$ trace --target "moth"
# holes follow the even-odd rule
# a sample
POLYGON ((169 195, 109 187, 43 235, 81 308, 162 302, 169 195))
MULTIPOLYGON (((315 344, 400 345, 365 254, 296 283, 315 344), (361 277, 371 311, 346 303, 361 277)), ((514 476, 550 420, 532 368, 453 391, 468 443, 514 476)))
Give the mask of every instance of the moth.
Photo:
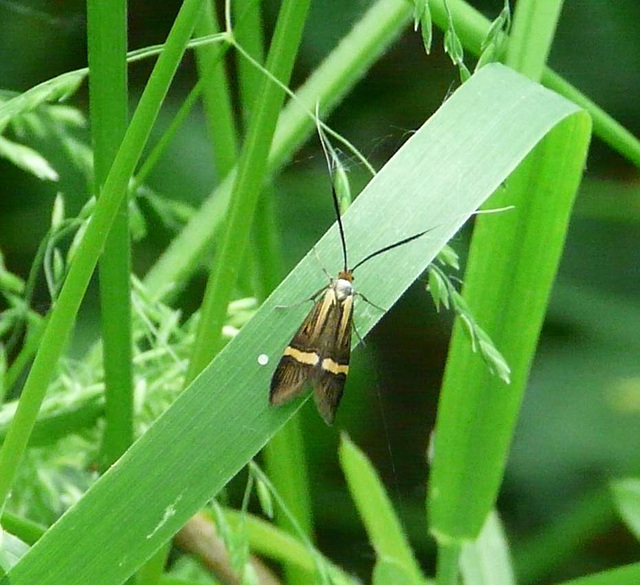
POLYGON ((349 369, 353 323, 354 296, 358 296, 369 302, 362 294, 355 291, 353 284, 355 269, 377 255, 409 242, 425 234, 427 230, 372 253, 351 269, 347 268, 344 240, 345 264, 336 279, 331 279, 329 285, 312 297, 314 305, 289 344, 285 349, 271 380, 269 400, 272 405, 279 406, 300 395, 308 383, 313 387, 315 403, 320 414, 328 425, 332 424, 343 393, 349 369))
POLYGON ((431 230, 426 230, 380 249, 368 255, 352 268, 348 267, 346 242, 335 188, 332 181, 332 195, 341 241, 343 257, 343 268, 335 279, 331 278, 328 286, 315 294, 311 299, 315 304, 284 351, 271 379, 269 400, 272 405, 279 406, 291 400, 303 392, 308 384, 313 387, 315 403, 320 414, 328 425, 332 424, 343 393, 349 369, 353 323, 354 296, 358 296, 370 304, 383 311, 354 289, 354 271, 374 257, 419 238, 431 230))

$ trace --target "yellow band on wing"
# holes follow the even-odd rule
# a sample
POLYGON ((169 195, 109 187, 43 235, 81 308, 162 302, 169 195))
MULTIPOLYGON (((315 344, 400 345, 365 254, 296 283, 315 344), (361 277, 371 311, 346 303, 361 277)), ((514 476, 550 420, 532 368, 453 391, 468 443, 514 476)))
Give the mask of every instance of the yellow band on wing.
POLYGON ((341 374, 347 375, 349 370, 349 366, 337 363, 337 362, 330 358, 325 358, 322 362, 321 366, 323 370, 327 371, 336 375, 341 374))
POLYGON ((283 355, 292 357, 292 358, 301 363, 313 366, 317 365, 319 361, 319 356, 314 352, 304 352, 290 346, 287 346, 285 350, 283 355))

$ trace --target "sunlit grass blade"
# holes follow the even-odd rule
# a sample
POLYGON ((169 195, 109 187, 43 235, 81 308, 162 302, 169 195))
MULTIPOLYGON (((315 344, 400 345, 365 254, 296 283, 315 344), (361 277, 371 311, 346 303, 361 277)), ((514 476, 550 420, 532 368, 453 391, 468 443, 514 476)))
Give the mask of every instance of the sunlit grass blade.
MULTIPOLYGON (((242 468, 301 405, 302 400, 275 409, 268 404, 268 387, 274 366, 306 311, 306 306, 284 311, 275 308, 302 300, 327 282, 311 251, 267 300, 254 317, 189 386, 173 405, 31 550, 10 573, 11 585, 113 585, 127 578, 242 468)), ((557 124, 579 112, 574 105, 504 67, 495 64, 482 69, 450 97, 438 111, 406 143, 369 184, 343 217, 352 259, 357 260, 373 250, 430 227, 435 229, 427 236, 372 260, 356 272, 355 286, 377 304, 389 308, 422 272, 461 225, 504 181, 534 146, 557 124)), ((316 245, 320 259, 332 272, 338 268, 341 260, 337 229, 334 225, 316 245)), ((365 336, 383 315, 364 303, 356 303, 355 318, 360 334, 365 336)))
POLYGON ((515 585, 515 580, 505 533, 497 513, 493 512, 489 516, 479 536, 475 541, 463 544, 460 560, 461 570, 465 585, 515 585))

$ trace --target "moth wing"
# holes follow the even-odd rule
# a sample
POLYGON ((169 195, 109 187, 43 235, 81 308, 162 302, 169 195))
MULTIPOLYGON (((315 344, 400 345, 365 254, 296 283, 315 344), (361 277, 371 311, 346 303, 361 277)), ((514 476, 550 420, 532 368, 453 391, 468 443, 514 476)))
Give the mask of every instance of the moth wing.
POLYGON ((311 379, 313 372, 319 361, 319 349, 320 333, 323 329, 327 311, 326 304, 328 300, 326 292, 314 305, 285 350, 271 379, 269 400, 272 405, 279 406, 298 396, 304 389, 305 382, 311 379))
POLYGON ((314 398, 318 412, 329 426, 333 424, 338 406, 342 397, 346 380, 346 375, 342 374, 336 375, 329 374, 322 372, 316 378, 314 382, 314 398))
POLYGON ((322 417, 328 425, 333 424, 336 412, 343 394, 349 368, 353 319, 353 297, 349 296, 343 301, 337 304, 336 309, 329 318, 325 331, 327 338, 323 346, 324 351, 318 368, 314 369, 314 399, 318 410, 322 417))
POLYGON ((313 367, 312 365, 301 363, 293 357, 283 354, 271 380, 269 401, 272 405, 277 406, 281 405, 296 397, 304 390, 304 385, 310 378, 313 367))

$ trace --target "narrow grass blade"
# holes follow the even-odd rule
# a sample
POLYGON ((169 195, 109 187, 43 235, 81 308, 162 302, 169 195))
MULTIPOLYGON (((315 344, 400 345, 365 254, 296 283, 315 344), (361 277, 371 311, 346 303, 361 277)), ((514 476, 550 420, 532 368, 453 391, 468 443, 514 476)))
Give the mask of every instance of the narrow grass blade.
MULTIPOLYGON (((111 226, 99 264, 100 305, 101 309, 101 335, 103 344, 105 389, 105 425, 100 462, 103 467, 109 466, 127 449, 134 439, 134 407, 132 361, 131 256, 129 203, 126 194, 111 226)), ((126 0, 108 2, 87 2, 88 30, 88 54, 91 73, 89 79, 90 101, 90 119, 92 132, 94 177, 93 193, 100 194, 127 129, 128 113, 127 65, 126 61, 127 21, 126 0)))
POLYGON ((417 584, 424 580, 423 576, 388 496, 375 470, 367 458, 346 435, 343 435, 339 450, 340 461, 351 495, 355 502, 379 561, 392 563, 379 568, 379 581, 373 581, 381 585, 390 582, 386 576, 390 573, 402 572, 410 579, 402 582, 417 584), (397 572, 393 565, 397 565, 397 572))
MULTIPOLYGON (((327 283, 311 251, 268 299, 254 317, 189 386, 173 405, 23 558, 10 573, 10 585, 114 585, 125 580, 241 469, 302 404, 301 400, 276 409, 268 405, 268 387, 273 368, 307 308, 278 311, 276 306, 295 303, 327 283)), ((373 260, 356 273, 356 286, 376 304, 389 308, 422 272, 465 220, 504 181, 534 146, 557 124, 579 112, 573 104, 498 64, 484 67, 450 97, 438 111, 404 145, 362 192, 343 218, 352 257, 355 261, 383 245, 433 226, 433 231, 427 236, 373 260)), ((336 271, 340 264, 340 247, 335 224, 315 246, 323 264, 336 271)), ((360 333, 365 336, 383 315, 364 303, 356 303, 355 318, 360 333)))

